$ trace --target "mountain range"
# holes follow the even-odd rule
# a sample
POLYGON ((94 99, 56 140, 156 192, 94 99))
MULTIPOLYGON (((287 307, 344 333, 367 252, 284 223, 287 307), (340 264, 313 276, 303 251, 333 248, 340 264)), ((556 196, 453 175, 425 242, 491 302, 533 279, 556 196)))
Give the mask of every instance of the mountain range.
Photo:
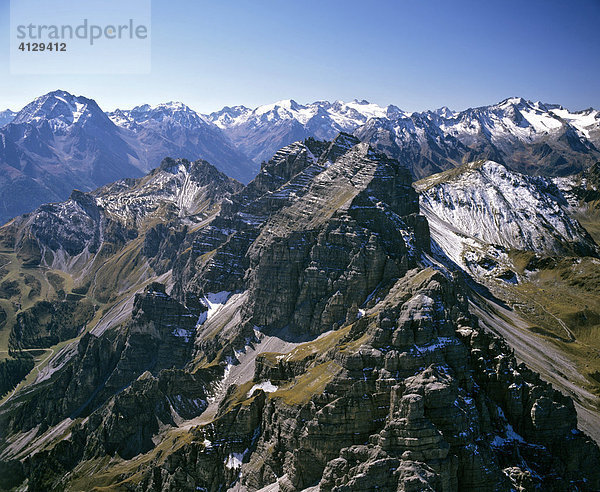
MULTIPOLYGON (((0 488, 36 490, 99 490, 172 491, 190 490, 301 491, 426 490, 597 490, 600 486, 598 343, 600 266, 598 240, 598 164, 562 177, 531 176, 489 158, 481 158, 414 182, 410 167, 344 131, 327 141, 309 137, 278 149, 247 185, 232 179, 204 160, 167 159, 142 178, 122 179, 91 192, 74 191, 65 202, 47 204, 0 227, 0 348, 11 355, 0 363, 0 488)), ((135 124, 123 111, 123 125, 135 124)), ((440 117, 457 118, 445 109, 440 117)))
POLYGON ((164 156, 207 160, 231 177, 246 183, 258 172, 261 162, 270 158, 279 148, 306 138, 332 139, 341 131, 352 133, 375 148, 404 163, 417 179, 483 158, 491 159, 514 170, 532 175, 565 176, 582 171, 600 159, 600 112, 592 109, 572 113, 561 106, 510 98, 495 105, 455 112, 446 108, 422 112, 406 112, 394 106, 381 107, 363 100, 348 103, 323 101, 302 105, 292 100, 286 100, 252 109, 242 106, 227 107, 208 115, 201 115, 181 103, 169 103, 104 113, 94 101, 58 90, 35 100, 18 113, 6 111, 0 115, 2 142, 0 149, 0 223, 44 203, 65 200, 74 188, 88 191, 123 177, 138 177, 158 165, 164 156))
POLYGON ((258 168, 227 139, 218 128, 184 104, 171 102, 155 106, 145 105, 136 107, 131 110, 118 110, 107 114, 113 123, 119 127, 124 139, 130 142, 131 146, 136 149, 139 157, 144 163, 143 167, 145 171, 157 166, 166 155, 195 160, 200 157, 212 163, 222 171, 235 179, 247 182, 256 174, 258 168))
POLYGON ((494 105, 457 112, 447 109, 412 113, 363 101, 301 104, 288 100, 253 109, 237 106, 204 116, 177 102, 104 113, 93 100, 57 90, 35 100, 16 114, 6 110, 0 132, 0 204, 5 224, 0 226, 0 490, 259 491, 363 491, 600 490, 600 114, 593 109, 573 113, 560 106, 511 98, 494 105))
POLYGON ((582 171, 598 160, 600 112, 592 109, 573 113, 559 106, 536 103, 519 98, 509 98, 495 105, 456 112, 445 111, 414 113, 408 117, 400 116, 394 119, 373 119, 356 131, 358 137, 406 163, 411 167, 415 176, 421 178, 431 174, 449 169, 457 164, 484 158, 490 158, 514 170, 532 175, 563 176, 582 171))
POLYGON ((227 107, 206 117, 219 127, 240 149, 257 162, 268 158, 281 146, 309 137, 331 139, 340 131, 352 133, 408 166, 414 176, 421 178, 479 158, 491 158, 515 170, 532 174, 556 176, 572 174, 581 171, 599 159, 600 129, 600 112, 590 109, 578 112, 571 112, 560 106, 528 101, 521 98, 509 98, 495 105, 454 112, 445 107, 434 111, 416 112, 405 112, 394 106, 381 107, 363 100, 350 103, 336 102, 318 102, 303 106, 290 99, 251 110, 243 106, 227 107))
POLYGON ((127 112, 104 113, 93 100, 60 91, 56 91, 38 98, 18 112, 11 121, 0 129, 0 223, 22 213, 30 211, 42 203, 61 201, 67 198, 73 189, 88 191, 119 179, 139 177, 158 165, 165 156, 171 155, 195 158, 204 155, 231 175, 247 182, 255 173, 254 164, 234 148, 221 131, 182 104, 168 104, 155 107, 144 106, 127 112))
POLYGON ((364 101, 354 101, 350 103, 321 101, 302 106, 293 100, 284 100, 275 103, 259 107, 253 110, 243 106, 226 107, 207 116, 207 119, 216 125, 247 155, 257 162, 267 160, 280 148, 291 143, 311 137, 319 139, 332 139, 340 132, 351 133, 372 118, 387 118, 407 114, 393 106, 383 107, 364 101))

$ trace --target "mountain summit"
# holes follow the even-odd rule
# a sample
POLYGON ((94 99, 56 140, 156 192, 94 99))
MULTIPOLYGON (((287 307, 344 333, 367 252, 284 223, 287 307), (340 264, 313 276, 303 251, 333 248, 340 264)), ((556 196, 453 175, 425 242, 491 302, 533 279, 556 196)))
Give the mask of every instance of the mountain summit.
POLYGON ((12 122, 0 129, 0 222, 20 213, 30 211, 41 203, 64 200, 74 188, 90 190, 109 182, 128 176, 141 176, 142 170, 136 150, 121 138, 120 131, 94 101, 80 96, 76 97, 63 91, 56 91, 37 98, 17 114, 12 122))
POLYGON ((109 124, 109 120, 106 115, 94 101, 81 96, 74 96, 64 91, 58 90, 40 97, 25 106, 15 117, 12 122, 14 124, 27 124, 42 125, 45 121, 54 132, 61 132, 74 125, 84 125, 90 120, 95 120, 97 124, 109 124))
POLYGON ((17 113, 14 112, 8 109, 7 110, 1 111, 0 112, 0 128, 13 121, 13 120, 17 113))

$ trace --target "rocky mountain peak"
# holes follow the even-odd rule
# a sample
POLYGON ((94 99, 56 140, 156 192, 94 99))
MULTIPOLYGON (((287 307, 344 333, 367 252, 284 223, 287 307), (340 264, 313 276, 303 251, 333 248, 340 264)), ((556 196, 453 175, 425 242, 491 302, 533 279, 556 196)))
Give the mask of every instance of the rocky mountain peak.
POLYGON ((166 171, 175 173, 179 171, 181 167, 182 167, 189 171, 191 167, 198 167, 206 165, 211 165, 203 161, 197 161, 197 164, 192 164, 189 160, 185 159, 175 159, 167 157, 162 160, 160 166, 156 169, 162 171, 166 171))
POLYGON ((451 118, 455 116, 456 112, 453 111, 446 106, 437 109, 433 111, 433 113, 443 118, 451 118))
POLYGON ((496 107, 503 108, 513 107, 522 108, 529 107, 534 104, 530 101, 523 99, 525 98, 514 96, 516 97, 510 97, 498 103, 496 107))
POLYGON ((180 125, 187 128, 195 128, 199 126, 204 126, 208 124, 204 118, 186 105, 180 102, 168 102, 152 106, 148 104, 137 106, 130 110, 118 110, 110 114, 111 119, 117 124, 134 129, 139 125, 156 124, 171 124, 180 125))
POLYGON ((354 147, 360 144, 361 142, 358 138, 348 133, 340 132, 333 140, 324 154, 319 160, 325 159, 327 161, 335 162, 339 157, 347 152, 354 147))
POLYGON ((110 121, 105 114, 99 107, 95 101, 86 98, 82 96, 75 96, 63 90, 56 90, 36 99, 24 107, 14 118, 13 123, 17 124, 28 123, 39 125, 45 122, 49 124, 53 131, 58 131, 65 130, 72 125, 80 125, 85 124, 88 120, 93 119, 96 123, 101 125, 110 124, 110 121))
POLYGON ((165 158, 155 172, 161 171, 176 175, 183 175, 188 176, 193 180, 200 183, 213 186, 217 189, 223 186, 224 183, 231 187, 231 190, 238 190, 242 188, 241 184, 220 171, 210 163, 201 159, 194 161, 190 161, 186 159, 179 159, 165 158))
MULTIPOLYGON (((269 330, 282 327, 283 322, 299 333, 320 332, 341 315, 333 305, 329 307, 316 303, 309 278, 298 277, 301 273, 287 257, 279 254, 281 244, 288 244, 299 255, 315 244, 315 267, 324 268, 323 275, 317 274, 320 292, 328 284, 327 290, 335 288, 340 290, 340 295, 354 302, 362 303, 375 283, 403 269, 418 257, 421 250, 428 248, 427 226, 418 217, 418 203, 408 170, 397 162, 377 153, 351 135, 341 133, 333 142, 322 142, 311 139, 282 148, 261 170, 255 180, 224 204, 210 227, 203 231, 195 241, 188 263, 214 250, 210 260, 200 269, 203 273, 200 283, 203 292, 217 292, 245 286, 250 292, 246 310, 253 313, 253 323, 269 330), (358 287, 342 286, 342 280, 335 286, 327 280, 326 255, 320 256, 318 252, 331 241, 340 241, 341 248, 337 257, 329 259, 339 264, 340 272, 331 274, 331 280, 351 266, 351 259, 359 245, 370 248, 367 263, 373 262, 375 270, 370 281, 358 287), (305 282, 303 298, 311 314, 305 320, 300 317, 289 320, 295 304, 294 297, 289 291, 296 281, 305 282), (274 268, 283 268, 290 276, 283 286, 273 283, 269 273, 274 268), (392 238, 388 231, 394 228, 403 228, 405 235, 392 238)), ((191 282, 190 272, 182 272, 182 280, 176 283, 176 296, 191 282)))
POLYGON ((87 209, 92 208, 96 208, 97 205, 96 200, 92 194, 88 193, 76 189, 71 192, 69 199, 77 203, 81 206, 87 209))
POLYGON ((287 100, 282 100, 275 103, 275 106, 287 109, 294 111, 300 110, 300 106, 295 100, 291 99, 285 99, 287 100))
POLYGON ((14 112, 9 109, 7 109, 3 111, 0 111, 0 127, 2 127, 8 124, 13 121, 17 113, 14 112))

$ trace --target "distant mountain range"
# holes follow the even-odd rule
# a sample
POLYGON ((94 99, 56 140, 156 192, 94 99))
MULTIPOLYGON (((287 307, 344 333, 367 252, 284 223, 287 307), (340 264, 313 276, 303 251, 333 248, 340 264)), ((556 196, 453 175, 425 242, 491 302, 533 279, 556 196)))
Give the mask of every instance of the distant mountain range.
POLYGON ((32 210, 44 203, 62 201, 75 189, 90 191, 105 184, 126 177, 139 177, 158 165, 165 156, 197 158, 203 155, 230 176, 246 182, 256 173, 255 164, 238 151, 221 130, 182 104, 166 104, 155 107, 141 106, 129 111, 119 111, 109 114, 103 112, 93 100, 80 96, 74 96, 64 91, 55 91, 38 98, 17 113, 11 121, 0 129, 0 222, 4 222, 12 217, 32 210))
POLYGON ((416 177, 422 177, 451 168, 458 163, 468 162, 487 157, 503 164, 514 170, 534 175, 563 176, 582 171, 600 159, 600 112, 592 109, 573 113, 557 105, 547 105, 518 98, 509 98, 495 105, 472 109, 456 113, 447 110, 441 111, 414 113, 407 117, 401 115, 395 118, 370 120, 356 131, 357 136, 402 161, 410 167, 416 177))
POLYGON ((219 127, 240 149, 257 162, 270 159, 278 149, 293 142, 312 137, 319 139, 332 139, 341 131, 351 133, 372 118, 389 119, 408 115, 395 106, 381 107, 363 100, 346 103, 339 101, 332 103, 321 101, 306 105, 302 105, 293 100, 283 100, 251 110, 245 106, 226 107, 207 116, 207 119, 219 127))
POLYGON ((145 172, 155 167, 167 156, 193 160, 200 157, 210 162, 231 177, 244 182, 251 180, 258 170, 258 166, 237 149, 219 128, 209 122, 204 116, 200 115, 182 103, 171 102, 154 106, 146 105, 138 106, 130 110, 118 110, 107 114, 112 122, 120 128, 124 139, 136 149, 138 157, 142 160, 145 172))
POLYGON ((410 113, 393 106, 381 107, 363 100, 349 103, 321 101, 303 106, 292 100, 281 101, 252 110, 243 106, 227 107, 206 117, 219 127, 241 150, 257 162, 270 158, 280 146, 310 137, 329 140, 341 131, 352 133, 407 165, 415 177, 421 178, 479 158, 490 158, 522 172, 555 176, 572 174, 583 170, 600 158, 600 112, 592 109, 573 113, 558 105, 547 105, 518 98, 509 98, 495 105, 455 112, 445 107, 432 111, 410 113))
POLYGON ((410 113, 391 105, 383 107, 365 101, 335 102, 320 101, 305 105, 286 100, 252 109, 243 106, 227 107, 208 115, 201 115, 181 103, 166 103, 155 106, 145 105, 105 114, 93 100, 56 90, 39 98, 17 113, 7 110, 0 114, 0 222, 32 210, 39 204, 66 199, 74 188, 87 191, 124 177, 138 177, 158 165, 165 156, 207 160, 231 177, 245 183, 258 173, 260 163, 270 158, 279 148, 307 138, 332 139, 340 132, 351 133, 406 165, 417 179, 480 159, 491 159, 513 170, 533 175, 564 176, 580 172, 600 160, 600 112, 592 109, 572 113, 561 106, 510 98, 495 105, 455 112, 445 107, 432 111, 410 113))

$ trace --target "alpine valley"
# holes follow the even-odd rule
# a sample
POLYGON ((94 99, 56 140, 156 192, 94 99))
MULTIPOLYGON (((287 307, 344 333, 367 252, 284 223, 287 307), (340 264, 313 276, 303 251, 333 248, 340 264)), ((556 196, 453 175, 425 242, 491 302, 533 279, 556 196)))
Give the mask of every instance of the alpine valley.
POLYGON ((93 100, 57 91, 37 99, 19 112, 0 112, 0 211, 0 292, 0 489, 24 491, 420 491, 600 491, 600 113, 593 109, 575 113, 559 106, 511 98, 496 105, 456 112, 447 109, 414 113, 361 101, 301 104, 291 100, 251 109, 238 105, 204 116, 177 102, 104 113, 93 100))

